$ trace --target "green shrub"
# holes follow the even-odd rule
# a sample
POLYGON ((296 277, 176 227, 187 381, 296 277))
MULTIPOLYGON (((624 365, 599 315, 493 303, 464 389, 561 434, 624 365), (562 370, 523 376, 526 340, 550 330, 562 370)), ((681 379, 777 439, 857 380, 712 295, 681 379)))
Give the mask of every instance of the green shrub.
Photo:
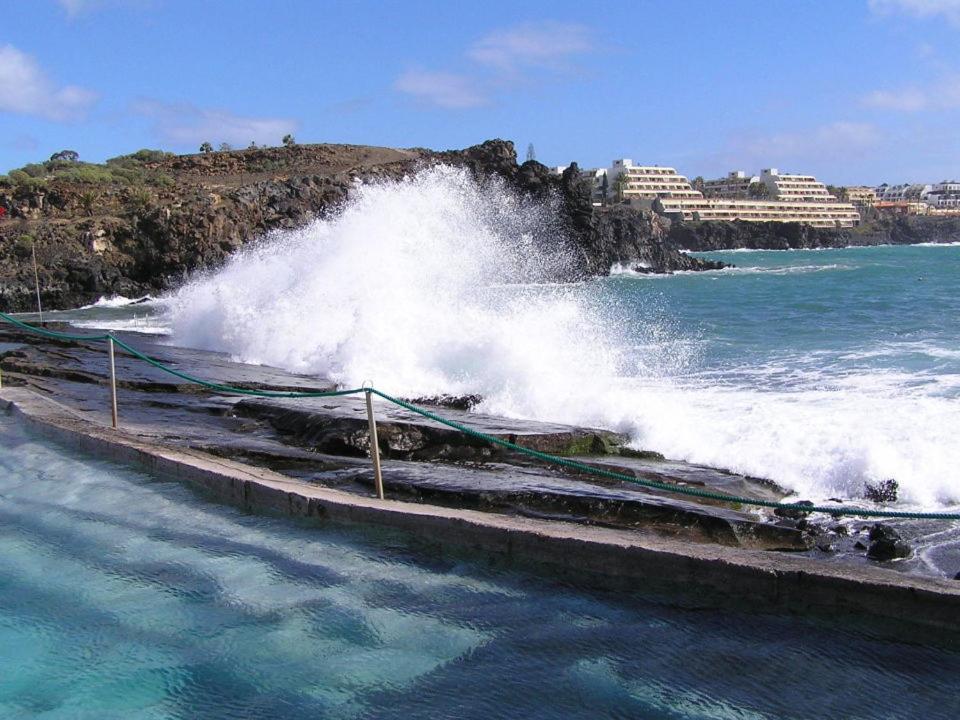
POLYGON ((15 241, 13 249, 17 256, 22 258, 30 256, 32 253, 35 242, 35 238, 28 234, 23 234, 15 241))
POLYGON ((21 171, 27 175, 34 178, 40 178, 45 176, 49 173, 45 165, 46 164, 30 163, 21 168, 21 171))
POLYGON ((166 159, 174 157, 174 153, 151 149, 142 149, 133 153, 109 159, 106 162, 107 165, 118 165, 127 167, 149 163, 156 163, 161 162, 166 159))
POLYGON ((128 184, 139 184, 143 182, 146 176, 145 172, 141 169, 133 167, 118 167, 108 166, 107 169, 114 181, 121 182, 128 184))
POLYGON ((117 179, 111 170, 103 166, 97 165, 80 163, 75 165, 71 168, 60 172, 55 177, 73 182, 94 184, 115 182, 117 179))
POLYGON ((46 187, 46 181, 42 178, 33 177, 29 175, 21 169, 17 169, 10 172, 8 176, 13 183, 15 187, 30 189, 42 189, 46 187))

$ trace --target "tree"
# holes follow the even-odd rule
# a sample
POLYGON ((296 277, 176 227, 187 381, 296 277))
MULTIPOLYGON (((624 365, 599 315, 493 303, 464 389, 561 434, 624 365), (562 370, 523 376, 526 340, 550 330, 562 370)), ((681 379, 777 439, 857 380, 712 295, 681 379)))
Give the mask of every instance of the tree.
POLYGON ((605 206, 608 199, 609 193, 609 185, 608 176, 605 172, 602 177, 601 184, 601 203, 605 206))
POLYGON ((296 145, 295 139, 293 135, 288 133, 282 139, 282 144, 286 147, 292 147, 296 145))
POLYGON ((224 152, 228 152, 232 150, 233 149, 231 145, 225 142, 222 142, 219 147, 219 151, 224 152))
POLYGON ((751 182, 748 188, 748 197, 756 199, 761 199, 768 198, 770 194, 769 189, 765 183, 761 182, 751 182))
POLYGON ((250 146, 249 144, 248 149, 258 149, 258 146, 255 141, 251 141, 250 146))
POLYGON ((205 154, 213 152, 213 146, 208 142, 203 142, 199 148, 200 152, 205 154))
POLYGON ((614 193, 616 201, 621 202, 625 199, 625 191, 627 190, 629 181, 627 174, 624 172, 617 176, 614 182, 614 193))
POLYGON ((51 162, 59 161, 74 162, 79 162, 79 155, 76 151, 70 150, 63 150, 53 154, 50 158, 51 162))
POLYGON ((705 188, 705 182, 703 176, 697 176, 692 180, 691 185, 693 189, 702 193, 704 192, 705 188))
POLYGON ((534 145, 530 143, 527 150, 526 159, 527 162, 534 161, 536 160, 536 155, 534 145))

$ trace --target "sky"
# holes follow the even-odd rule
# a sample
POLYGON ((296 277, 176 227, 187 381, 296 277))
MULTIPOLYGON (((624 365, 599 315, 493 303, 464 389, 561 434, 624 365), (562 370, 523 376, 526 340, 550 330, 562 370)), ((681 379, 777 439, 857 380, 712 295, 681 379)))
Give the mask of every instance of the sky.
POLYGON ((515 141, 521 161, 532 143, 536 159, 548 165, 608 166, 614 158, 672 166, 689 176, 718 177, 733 169, 804 172, 834 184, 931 182, 960 177, 960 0, 638 0, 619 2, 485 0, 481 2, 270 0, 0 0, 0 173, 69 148, 91 162, 145 148, 195 153, 201 143, 276 144, 289 132, 301 143, 324 142, 441 149, 461 148, 498 137, 515 141))

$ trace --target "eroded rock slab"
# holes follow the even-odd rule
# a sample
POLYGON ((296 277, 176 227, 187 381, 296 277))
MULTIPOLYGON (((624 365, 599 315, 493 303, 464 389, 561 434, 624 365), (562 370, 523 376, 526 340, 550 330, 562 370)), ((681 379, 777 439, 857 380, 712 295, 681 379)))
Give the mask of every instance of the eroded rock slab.
MULTIPOLYGON (((235 407, 236 414, 267 421, 279 432, 300 444, 336 454, 366 455, 369 451, 368 423, 364 399, 348 397, 293 399, 249 399, 238 402, 235 407)), ((384 402, 376 402, 376 412, 380 449, 384 456, 414 460, 490 460, 510 453, 497 446, 409 411, 384 402)), ((561 455, 607 454, 615 452, 628 438, 610 431, 578 428, 547 423, 507 419, 475 413, 446 409, 443 416, 490 436, 542 452, 561 455)))

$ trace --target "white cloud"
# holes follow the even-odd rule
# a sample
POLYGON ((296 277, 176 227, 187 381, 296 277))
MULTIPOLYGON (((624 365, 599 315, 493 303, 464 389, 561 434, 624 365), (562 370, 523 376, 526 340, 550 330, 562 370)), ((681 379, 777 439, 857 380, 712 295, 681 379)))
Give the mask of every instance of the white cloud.
POLYGON ((124 9, 131 9, 129 8, 141 9, 149 7, 155 4, 155 0, 56 0, 61 7, 69 19, 73 20, 85 14, 110 7, 124 9))
POLYGON ((945 77, 927 87, 910 86, 894 90, 877 90, 873 91, 862 98, 863 104, 872 107, 908 112, 914 112, 934 110, 946 110, 960 107, 960 75, 954 75, 945 77))
POLYGON ((393 85, 395 90, 412 96, 424 103, 447 109, 460 109, 477 107, 488 103, 496 92, 512 89, 523 84, 533 75, 548 73, 558 75, 567 70, 573 57, 594 50, 588 28, 578 25, 549 22, 521 25, 491 33, 479 39, 465 51, 465 57, 472 66, 468 72, 409 70, 400 75, 393 85))
POLYGON ((883 16, 898 13, 904 13, 920 19, 934 18, 940 16, 952 24, 960 27, 960 0, 869 0, 869 8, 874 13, 883 16))
POLYGON ((525 66, 557 68, 569 57, 588 52, 592 49, 589 30, 581 25, 546 22, 539 24, 526 24, 489 34, 473 44, 467 52, 467 57, 478 63, 496 68, 503 71, 514 71, 525 66))
POLYGON ((90 6, 89 0, 58 0, 59 5, 64 9, 69 18, 75 17, 90 6))
POLYGON ((907 87, 897 91, 883 90, 874 90, 863 98, 864 104, 873 107, 911 112, 919 111, 927 108, 928 100, 926 93, 917 87, 907 87))
POLYGON ((767 167, 790 163, 817 163, 828 160, 862 157, 881 142, 882 134, 873 124, 841 121, 813 128, 807 131, 780 133, 765 136, 745 135, 735 141, 729 155, 742 165, 767 167))
POLYGON ((65 121, 81 117, 97 97, 93 92, 77 86, 57 87, 46 75, 34 59, 11 45, 0 46, 0 111, 36 116, 58 121, 65 121))
POLYGON ((200 108, 190 104, 170 104, 147 100, 136 103, 135 112, 154 119, 156 133, 161 140, 177 145, 198 145, 203 142, 218 144, 223 142, 244 147, 251 142, 274 145, 279 144, 283 136, 296 131, 298 124, 295 120, 280 118, 255 118, 238 116, 224 110, 200 108))
POLYGON ((444 108, 457 109, 476 107, 484 104, 488 101, 487 94, 476 79, 467 76, 451 73, 410 70, 404 73, 394 82, 394 89, 413 96, 424 102, 444 108))

